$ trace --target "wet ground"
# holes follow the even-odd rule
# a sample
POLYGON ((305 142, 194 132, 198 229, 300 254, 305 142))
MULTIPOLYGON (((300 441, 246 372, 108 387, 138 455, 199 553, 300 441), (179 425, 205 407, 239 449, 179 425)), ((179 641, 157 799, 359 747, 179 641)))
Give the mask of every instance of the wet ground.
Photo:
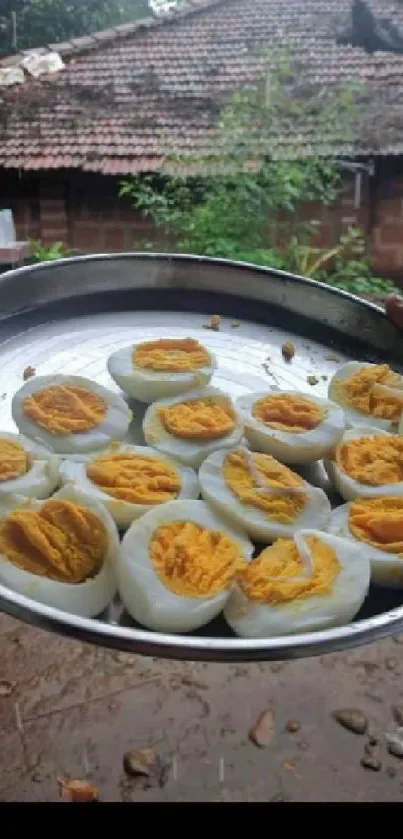
POLYGON ((57 778, 87 780, 97 787, 100 801, 339 801, 401 801, 403 794, 403 760, 388 753, 384 736, 397 728, 391 707, 403 705, 403 635, 350 652, 294 662, 245 665, 209 665, 160 661, 107 651, 45 633, 0 616, 0 719, 2 742, 0 769, 0 801, 58 801, 57 778), (152 749, 145 756, 154 764, 149 776, 130 778, 122 765, 126 751, 152 749), (356 734, 336 722, 332 712, 342 708, 358 709, 366 734, 356 734), (251 730, 265 711, 264 724, 254 733, 261 746, 250 740, 251 730), (364 768, 360 761, 366 757, 374 768, 364 768))

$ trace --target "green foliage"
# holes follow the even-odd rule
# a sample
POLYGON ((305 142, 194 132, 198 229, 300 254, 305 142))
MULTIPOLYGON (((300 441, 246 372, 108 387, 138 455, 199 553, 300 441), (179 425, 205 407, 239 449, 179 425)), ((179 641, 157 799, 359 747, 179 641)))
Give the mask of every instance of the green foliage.
POLYGON ((31 250, 31 255, 28 261, 31 264, 55 260, 72 256, 74 255, 74 251, 66 248, 62 242, 55 242, 48 246, 44 245, 40 240, 30 240, 31 250))
MULTIPOLYGON (((357 86, 346 89, 301 88, 296 69, 284 54, 272 51, 267 62, 269 67, 263 79, 251 89, 238 91, 223 110, 218 120, 217 137, 218 161, 221 165, 221 173, 208 175, 209 159, 196 158, 206 175, 202 178, 142 176, 121 183, 120 195, 129 197, 135 207, 154 222, 158 228, 175 239, 177 251, 250 262, 281 269, 327 282, 339 288, 365 295, 389 293, 394 288, 393 282, 372 277, 361 232, 351 227, 335 246, 327 250, 313 246, 317 222, 301 220, 301 211, 308 201, 330 206, 337 199, 341 183, 340 170, 336 162, 316 154, 306 157, 298 153, 298 139, 307 128, 316 137, 326 135, 329 124, 337 125, 342 136, 352 141, 355 121, 354 100, 357 86), (279 154, 284 148, 284 136, 288 142, 287 160, 279 154)), ((177 163, 180 170, 185 170, 188 158, 181 159, 173 152, 166 156, 177 163)))
POLYGON ((15 48, 19 50, 64 40, 76 36, 87 34, 97 30, 148 15, 148 0, 2 0, 0 11, 0 55, 12 53, 15 48), (17 43, 13 44, 13 12, 16 12, 16 27, 17 43))

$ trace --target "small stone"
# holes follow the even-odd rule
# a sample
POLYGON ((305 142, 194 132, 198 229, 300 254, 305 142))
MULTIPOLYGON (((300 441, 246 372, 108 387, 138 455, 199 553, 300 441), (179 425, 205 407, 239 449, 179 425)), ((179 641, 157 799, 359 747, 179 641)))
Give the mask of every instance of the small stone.
POLYGON ((372 747, 379 745, 380 741, 379 737, 378 737, 374 735, 370 735, 369 738, 369 745, 372 747))
POLYGON ((208 323, 204 325, 204 328, 209 329, 215 331, 219 331, 221 323, 221 316, 219 315, 212 315, 208 323))
POLYGON ((403 726, 403 706, 397 706, 397 705, 392 707, 392 712, 394 719, 399 726, 403 726))
POLYGON ((307 742, 303 741, 299 741, 297 744, 298 748, 303 751, 307 751, 309 749, 309 745, 307 742))
POLYGON ((126 752, 123 758, 123 766, 126 774, 132 777, 137 777, 141 776, 146 777, 151 777, 156 771, 159 763, 157 753, 152 749, 145 748, 147 749, 133 750, 126 752))
POLYGON ((312 386, 314 386, 318 384, 319 383, 319 379, 314 375, 308 375, 307 378, 307 382, 312 386))
POLYGON ((298 721, 294 720, 289 720, 286 725, 286 730, 290 733, 294 733, 298 732, 300 728, 300 724, 298 721))
POLYGON ((339 709, 332 712, 333 718, 341 725, 351 732, 362 735, 366 732, 368 725, 368 721, 366 716, 360 710, 347 708, 343 709, 339 709))
POLYGON ((259 747, 264 748, 271 744, 275 731, 275 715, 273 709, 268 709, 260 714, 256 723, 251 729, 249 733, 249 739, 259 747))
POLYGON ((334 354, 331 353, 326 356, 326 360, 330 361, 331 362, 339 363, 340 361, 339 357, 334 354))
POLYGON ((35 376, 36 374, 36 369, 29 365, 24 369, 23 374, 23 380, 25 381, 35 376))
POLYGON ((323 381, 327 381, 328 380, 328 376, 326 375, 322 375, 321 377, 323 381))
POLYGON ((387 670, 391 671, 395 670, 397 663, 396 659, 394 658, 389 658, 385 660, 385 666, 387 670))
POLYGON ((391 778, 393 778, 396 776, 397 772, 395 767, 389 766, 391 767, 387 767, 386 771, 387 775, 391 778))
POLYGON ((375 771, 379 771, 381 768, 381 761, 374 756, 368 755, 364 755, 360 762, 363 767, 370 770, 375 771))
POLYGON ((241 326, 241 322, 238 320, 233 320, 231 323, 231 328, 237 328, 241 326))
POLYGON ((386 734, 385 736, 388 752, 399 759, 403 759, 403 729, 399 728, 395 733, 386 734))
POLYGON ((0 697, 7 697, 11 695, 16 686, 16 682, 12 682, 1 678, 0 683, 0 697))
POLYGON ((291 362, 291 361, 294 356, 296 352, 296 349, 294 344, 290 341, 285 341, 282 345, 281 349, 283 357, 287 362, 291 362))
POLYGON ((71 802, 94 802, 98 800, 98 791, 96 787, 86 781, 78 780, 65 780, 58 778, 57 780, 60 796, 65 800, 71 802))

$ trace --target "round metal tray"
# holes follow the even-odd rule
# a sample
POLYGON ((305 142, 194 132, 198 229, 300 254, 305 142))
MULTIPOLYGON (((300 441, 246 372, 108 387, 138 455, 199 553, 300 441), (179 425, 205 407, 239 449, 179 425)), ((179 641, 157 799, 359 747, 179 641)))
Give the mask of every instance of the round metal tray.
MULTIPOLYGON (((251 390, 258 390, 270 384, 326 395, 328 379, 340 362, 350 359, 387 361, 397 369, 403 369, 403 340, 379 308, 306 279, 245 264, 192 256, 161 254, 123 254, 81 257, 11 271, 0 277, 0 430, 14 430, 10 409, 13 392, 22 384, 24 368, 31 364, 38 374, 66 373, 83 374, 116 390, 107 373, 105 359, 109 353, 136 340, 165 335, 194 335, 217 354, 219 364, 213 383, 235 396, 251 390), (283 361, 280 344, 287 339, 291 339, 298 349, 291 364, 283 361), (222 322, 218 332, 203 329, 212 314, 221 314, 222 322), (317 376, 318 384, 312 386, 306 377, 317 376), (242 322, 236 329, 234 320, 242 322)), ((45 606, 0 585, 0 608, 10 615, 40 627, 100 645, 153 656, 212 661, 272 660, 309 656, 352 647, 400 631, 403 626, 403 592, 372 587, 357 620, 346 626, 319 632, 268 639, 245 640, 233 636, 223 620, 218 619, 195 635, 170 635, 147 631, 134 624, 117 600, 97 619, 85 619, 45 606)), ((320 463, 309 471, 309 479, 327 488, 323 468, 320 463)), ((130 430, 130 439, 141 441, 141 408, 130 430)))

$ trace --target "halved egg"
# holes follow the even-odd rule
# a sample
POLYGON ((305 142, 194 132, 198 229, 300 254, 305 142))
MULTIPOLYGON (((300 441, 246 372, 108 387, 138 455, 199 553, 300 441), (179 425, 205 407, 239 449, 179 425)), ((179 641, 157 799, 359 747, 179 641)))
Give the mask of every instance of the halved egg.
POLYGON ((14 395, 12 403, 12 413, 14 421, 21 432, 30 438, 45 445, 52 451, 63 454, 70 454, 91 451, 105 447, 113 440, 122 440, 127 433, 132 417, 132 413, 121 396, 86 378, 78 376, 57 375, 55 376, 37 376, 27 381, 14 395))
POLYGON ((343 407, 346 423, 348 427, 367 424, 372 427, 388 431, 393 431, 397 429, 403 409, 403 376, 395 372, 386 364, 373 364, 353 361, 345 364, 338 369, 330 381, 328 391, 329 398, 343 407))
POLYGON ((244 434, 252 448, 271 455, 284 463, 293 464, 309 463, 322 458, 330 451, 340 438, 345 427, 343 411, 339 406, 325 399, 315 396, 307 395, 294 391, 277 391, 253 393, 242 396, 236 401, 236 407, 244 421, 244 434))
POLYGON ((99 615, 116 593, 116 581, 114 570, 119 550, 119 540, 116 526, 107 510, 102 506, 79 494, 62 489, 48 500, 40 501, 16 495, 0 497, 0 583, 43 604, 55 607, 65 612, 86 617, 99 615))
POLYGON ((267 638, 283 635, 316 631, 349 623, 358 612, 366 597, 370 580, 370 567, 365 547, 352 542, 318 530, 310 529, 297 532, 292 539, 280 539, 265 550, 238 574, 237 581, 224 608, 224 617, 237 635, 252 638, 267 638))
POLYGON ((392 434, 367 426, 347 430, 332 454, 332 459, 325 462, 325 467, 335 488, 345 500, 352 500, 358 497, 371 497, 389 495, 403 495, 403 436, 392 434))
POLYGON ((62 461, 60 468, 60 476, 63 484, 70 484, 87 496, 105 505, 119 528, 126 528, 135 520, 151 509, 170 500, 186 498, 198 498, 200 491, 197 475, 193 470, 147 447, 122 444, 112 445, 110 448, 101 452, 84 455, 78 460, 71 458, 62 461))
POLYGON ((331 505, 323 490, 312 486, 295 473, 269 455, 251 452, 243 447, 226 452, 218 451, 209 456, 202 464, 199 473, 199 479, 203 498, 213 509, 244 529, 253 540, 264 542, 270 542, 281 536, 291 536, 295 531, 305 527, 315 526, 319 529, 325 527, 331 512, 331 505))
POLYGON ((109 357, 107 364, 109 373, 116 383, 130 396, 142 402, 149 404, 158 399, 174 396, 189 390, 207 385, 210 381, 216 366, 215 355, 193 338, 162 338, 140 343, 118 350, 109 357))
POLYGON ((236 412, 232 401, 228 395, 212 386, 170 399, 159 400, 147 409, 143 422, 143 431, 147 444, 189 466, 197 469, 204 459, 215 450, 231 448, 239 443, 243 434, 243 424, 236 412))
POLYGON ((330 518, 327 529, 331 533, 351 540, 364 548, 371 565, 371 578, 373 583, 393 587, 403 587, 403 496, 385 496, 373 498, 359 498, 334 510, 330 518))
POLYGON ((185 632, 195 630, 208 623, 220 613, 228 598, 235 575, 252 556, 253 546, 242 531, 230 525, 217 516, 201 501, 178 501, 170 502, 149 512, 133 523, 123 538, 117 567, 119 592, 126 609, 133 618, 147 628, 163 632, 185 632))
POLYGON ((22 435, 0 432, 0 494, 8 493, 43 499, 52 494, 59 482, 58 467, 59 460, 57 456, 22 435))

